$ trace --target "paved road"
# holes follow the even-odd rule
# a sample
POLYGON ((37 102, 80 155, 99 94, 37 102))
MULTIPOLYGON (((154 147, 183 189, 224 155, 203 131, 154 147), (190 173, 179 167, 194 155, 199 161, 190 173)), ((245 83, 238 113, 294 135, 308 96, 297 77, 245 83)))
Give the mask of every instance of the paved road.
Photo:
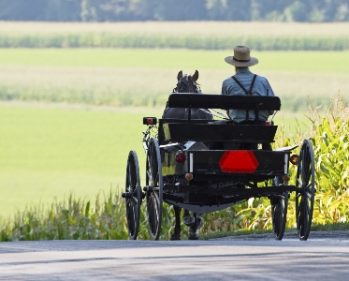
POLYGON ((0 280, 12 281, 23 280, 99 280, 202 280, 295 280, 300 281, 318 280, 349 280, 349 235, 346 233, 333 236, 321 233, 306 242, 297 240, 291 236, 281 241, 275 241, 267 235, 246 236, 205 241, 49 241, 0 243, 0 280))

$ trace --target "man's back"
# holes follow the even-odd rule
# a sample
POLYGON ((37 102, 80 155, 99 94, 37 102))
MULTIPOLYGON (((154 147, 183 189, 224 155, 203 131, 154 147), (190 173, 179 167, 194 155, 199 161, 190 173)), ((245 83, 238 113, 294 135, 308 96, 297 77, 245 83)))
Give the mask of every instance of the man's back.
MULTIPOLYGON (((235 66, 236 71, 235 75, 224 80, 222 87, 222 95, 239 95, 243 96, 247 95, 262 96, 274 96, 273 91, 267 79, 264 77, 256 75, 249 70, 249 66, 251 66, 258 63, 258 59, 250 57, 250 52, 248 48, 243 46, 237 46, 234 50, 234 56, 225 57, 226 62, 235 66)), ((229 117, 236 122, 249 121, 256 121, 256 112, 252 110, 229 110, 229 117)), ((266 121, 268 117, 273 112, 265 111, 260 111, 258 114, 258 121, 266 121)))

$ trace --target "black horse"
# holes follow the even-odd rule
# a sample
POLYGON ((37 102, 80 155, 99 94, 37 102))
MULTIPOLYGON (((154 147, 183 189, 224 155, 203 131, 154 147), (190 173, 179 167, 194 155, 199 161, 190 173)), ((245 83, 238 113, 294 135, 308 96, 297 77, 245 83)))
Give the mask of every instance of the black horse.
MULTIPOLYGON (((200 108, 191 109, 187 108, 171 108, 166 105, 162 118, 169 119, 188 119, 188 110, 191 110, 191 119, 197 119, 212 120, 213 116, 208 109, 200 108)), ((193 75, 183 75, 183 71, 179 71, 177 78, 177 86, 173 89, 173 93, 177 94, 190 93, 194 93, 201 94, 201 90, 197 81, 199 77, 199 73, 197 69, 193 75)), ((202 219, 199 215, 194 213, 192 215, 188 210, 184 210, 184 222, 189 228, 189 239, 193 240, 198 238, 198 229, 202 223, 202 219)), ((175 226, 174 231, 171 237, 171 240, 180 240, 181 226, 181 218, 180 220, 181 208, 174 205, 175 217, 175 226)))

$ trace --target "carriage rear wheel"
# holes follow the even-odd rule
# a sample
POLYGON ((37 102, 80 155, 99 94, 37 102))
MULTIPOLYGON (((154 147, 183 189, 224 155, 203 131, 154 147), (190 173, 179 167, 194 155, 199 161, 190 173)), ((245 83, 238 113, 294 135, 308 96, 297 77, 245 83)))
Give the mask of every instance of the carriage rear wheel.
POLYGON ((159 146, 157 140, 152 137, 149 142, 147 154, 146 169, 146 186, 145 190, 146 192, 147 212, 147 216, 149 227, 149 233, 152 239, 157 240, 159 239, 161 231, 162 212, 163 196, 163 180, 162 173, 161 158, 159 146))
POLYGON ((314 201, 315 193, 315 178, 314 155, 313 148, 312 144, 310 140, 304 140, 301 148, 299 160, 296 177, 296 185, 297 189, 296 202, 296 215, 298 235, 300 240, 307 240, 309 236, 310 232, 313 214, 314 201))
POLYGON ((140 182, 138 158, 136 152, 130 151, 128 156, 126 172, 126 178, 125 191, 122 195, 126 201, 126 214, 128 227, 129 239, 136 240, 138 235, 140 216, 140 207, 142 198, 142 194, 140 182))
MULTIPOLYGON (((285 192, 278 196, 274 196, 270 199, 271 203, 272 222, 273 230, 275 237, 276 240, 282 240, 285 230, 287 213, 288 203, 289 192, 285 192)), ((276 178, 273 182, 273 184, 277 186, 278 185, 282 184, 282 180, 280 178, 276 178)))

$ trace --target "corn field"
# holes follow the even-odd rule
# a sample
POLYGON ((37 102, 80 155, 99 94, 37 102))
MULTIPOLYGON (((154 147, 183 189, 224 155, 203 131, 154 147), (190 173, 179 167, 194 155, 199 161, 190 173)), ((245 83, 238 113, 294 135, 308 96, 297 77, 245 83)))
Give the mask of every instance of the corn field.
POLYGON ((194 49, 217 50, 231 49, 238 42, 241 44, 249 46, 255 50, 290 50, 294 51, 305 50, 334 51, 349 50, 349 39, 346 37, 331 37, 321 36, 317 37, 297 36, 290 37, 286 36, 282 37, 266 36, 222 36, 204 36, 193 34, 175 36, 164 34, 132 34, 94 33, 88 33, 86 34, 61 34, 49 35, 27 34, 23 35, 1 34, 0 39, 0 48, 177 48, 194 49))
POLYGON ((181 22, 109 23, 98 24, 88 23, 76 23, 72 24, 52 23, 17 23, 5 22, 0 25, 0 48, 73 48, 86 47, 129 48, 176 48, 217 50, 218 49, 230 49, 238 43, 247 45, 256 50, 344 50, 349 49, 348 23, 323 24, 279 23, 257 22, 244 23, 239 22, 202 22, 181 22))

